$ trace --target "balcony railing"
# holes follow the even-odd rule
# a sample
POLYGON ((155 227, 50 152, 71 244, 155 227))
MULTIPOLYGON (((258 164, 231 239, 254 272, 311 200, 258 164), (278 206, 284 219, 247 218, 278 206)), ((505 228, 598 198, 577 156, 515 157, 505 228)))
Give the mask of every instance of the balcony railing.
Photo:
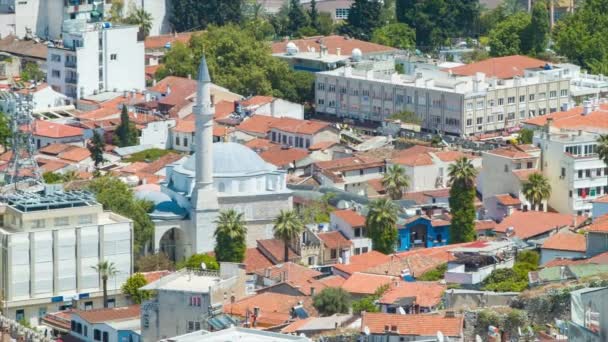
POLYGON ((66 60, 64 64, 66 66, 64 67, 71 68, 76 68, 76 61, 66 60))
POLYGON ((65 81, 68 84, 77 84, 77 78, 73 77, 68 77, 70 78, 66 78, 65 81))

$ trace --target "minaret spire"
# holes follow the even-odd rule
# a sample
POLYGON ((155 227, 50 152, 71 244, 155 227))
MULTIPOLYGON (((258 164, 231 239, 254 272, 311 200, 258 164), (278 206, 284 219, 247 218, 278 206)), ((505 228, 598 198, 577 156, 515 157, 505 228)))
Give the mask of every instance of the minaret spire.
POLYGON ((200 60, 198 75, 198 81, 196 105, 194 109, 196 126, 195 141, 196 165, 196 189, 209 189, 213 187, 213 157, 212 153, 213 135, 213 118, 215 109, 211 99, 211 81, 206 60, 204 56, 200 60))

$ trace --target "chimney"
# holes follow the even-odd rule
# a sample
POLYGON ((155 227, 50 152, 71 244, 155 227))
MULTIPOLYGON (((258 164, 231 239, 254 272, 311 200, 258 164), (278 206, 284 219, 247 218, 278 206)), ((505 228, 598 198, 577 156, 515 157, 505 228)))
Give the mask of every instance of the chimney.
POLYGON ((157 80, 155 79, 152 80, 152 85, 153 87, 157 85, 157 80))
POLYGON ((170 95, 171 93, 171 86, 169 85, 167 85, 166 90, 166 96, 170 95))
POLYGON ((342 48, 338 47, 337 46, 336 51, 337 56, 341 56, 341 49, 342 48))
POLYGON ((591 113, 593 109, 593 105, 591 100, 585 100, 583 104, 583 115, 587 115, 591 113))
POLYGON ((191 80, 192 79, 192 75, 189 73, 187 76, 187 78, 191 80))

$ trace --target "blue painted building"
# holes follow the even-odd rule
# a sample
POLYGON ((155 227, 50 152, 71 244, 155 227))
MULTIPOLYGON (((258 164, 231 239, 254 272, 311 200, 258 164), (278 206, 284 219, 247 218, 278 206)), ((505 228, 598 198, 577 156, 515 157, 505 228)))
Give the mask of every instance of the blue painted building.
POLYGON ((418 247, 427 248, 447 245, 449 240, 449 235, 450 221, 440 218, 431 218, 424 216, 419 216, 408 220, 402 225, 398 227, 398 251, 405 251, 418 247))

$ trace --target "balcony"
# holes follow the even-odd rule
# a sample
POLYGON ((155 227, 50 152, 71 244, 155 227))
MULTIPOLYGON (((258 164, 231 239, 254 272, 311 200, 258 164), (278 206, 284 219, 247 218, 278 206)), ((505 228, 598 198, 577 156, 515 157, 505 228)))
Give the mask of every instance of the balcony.
POLYGON ((69 77, 65 79, 65 83, 67 84, 71 84, 76 85, 77 83, 77 78, 75 77, 69 77))
POLYGON ((64 64, 65 67, 68 68, 76 68, 76 61, 68 60, 66 59, 65 63, 64 64))

